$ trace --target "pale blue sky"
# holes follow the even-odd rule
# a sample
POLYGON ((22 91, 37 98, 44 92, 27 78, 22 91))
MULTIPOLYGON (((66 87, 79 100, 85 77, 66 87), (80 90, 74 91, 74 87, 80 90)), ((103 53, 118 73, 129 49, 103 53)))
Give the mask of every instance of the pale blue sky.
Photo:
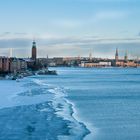
POLYGON ((101 57, 113 57, 115 48, 118 47, 122 54, 127 49, 131 56, 140 55, 138 52, 140 51, 140 17, 139 19, 140 11, 140 0, 0 0, 0 55, 9 55, 9 48, 13 48, 13 55, 19 57, 19 56, 23 57, 30 56, 31 41, 35 37, 38 45, 38 55, 41 57, 46 57, 47 53, 50 56, 76 56, 80 55, 87 56, 89 52, 94 50, 94 55, 101 57))

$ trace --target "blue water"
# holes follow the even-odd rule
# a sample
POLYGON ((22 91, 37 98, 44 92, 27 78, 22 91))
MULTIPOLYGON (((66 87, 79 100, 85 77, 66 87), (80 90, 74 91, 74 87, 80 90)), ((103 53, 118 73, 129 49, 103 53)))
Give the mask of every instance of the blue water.
POLYGON ((73 104, 74 114, 75 118, 86 125, 87 129, 91 132, 85 138, 85 140, 140 140, 140 69, 130 68, 122 69, 124 68, 103 68, 97 69, 93 68, 89 69, 83 68, 55 68, 58 72, 59 76, 46 76, 47 83, 55 86, 64 88, 67 95, 65 98, 73 104))

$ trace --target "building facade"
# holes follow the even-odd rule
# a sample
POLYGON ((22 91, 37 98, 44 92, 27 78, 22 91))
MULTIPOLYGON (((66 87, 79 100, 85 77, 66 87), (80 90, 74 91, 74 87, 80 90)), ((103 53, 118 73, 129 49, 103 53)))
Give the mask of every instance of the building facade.
POLYGON ((10 61, 10 72, 12 73, 16 73, 21 72, 27 70, 27 62, 24 60, 23 59, 11 58, 10 61))
POLYGON ((89 62, 83 62, 85 61, 81 62, 82 63, 78 65, 81 67, 89 67, 87 68, 92 67, 111 67, 111 62, 95 62, 97 63, 93 62, 95 63, 91 62, 93 63, 89 62))
POLYGON ((0 57, 0 73, 8 73, 9 71, 9 58, 5 57, 0 57))

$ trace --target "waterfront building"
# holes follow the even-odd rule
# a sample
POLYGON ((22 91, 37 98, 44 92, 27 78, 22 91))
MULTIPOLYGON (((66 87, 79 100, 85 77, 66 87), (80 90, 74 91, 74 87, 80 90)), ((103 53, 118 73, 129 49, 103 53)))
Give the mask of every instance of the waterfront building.
POLYGON ((54 61, 57 66, 62 66, 64 64, 63 57, 54 57, 53 59, 53 63, 54 61))
POLYGON ((8 73, 9 71, 9 58, 5 57, 0 57, 0 73, 8 73))
MULTIPOLYGON (((82 59, 82 57, 67 57, 63 58, 63 59, 65 66, 77 66, 81 63, 82 59)), ((89 59, 89 58, 88 57, 88 59, 89 59)))
POLYGON ((31 58, 28 58, 24 59, 27 64, 27 66, 30 70, 31 69, 34 67, 34 62, 35 64, 34 60, 30 59, 31 58))
POLYGON ((41 67, 46 68, 48 65, 48 58, 38 58, 36 64, 40 64, 41 67))
POLYGON ((139 66, 138 63, 133 60, 128 60, 128 55, 126 50, 125 54, 124 59, 119 59, 118 50, 119 49, 116 49, 115 58, 115 66, 120 67, 135 67, 139 66))
POLYGON ((137 67, 138 66, 137 63, 136 64, 133 60, 131 61, 124 62, 124 67, 137 67))
POLYGON ((10 60, 10 72, 12 73, 16 73, 21 72, 27 70, 27 65, 26 61, 22 59, 12 58, 10 60))
POLYGON ((110 67, 111 66, 111 62, 99 62, 100 65, 104 67, 110 67))
POLYGON ((81 61, 81 64, 79 64, 79 67, 85 67, 85 63, 87 63, 85 61, 81 61))
POLYGON ((20 67, 21 71, 23 71, 27 70, 27 62, 23 59, 19 59, 20 63, 20 67))
POLYGON ((56 67, 57 66, 55 62, 50 62, 49 65, 51 67, 56 67))
POLYGON ((117 67, 124 67, 124 60, 120 60, 116 62, 115 65, 117 67))
POLYGON ((42 66, 42 65, 39 60, 38 58, 37 60, 37 50, 36 43, 37 42, 33 41, 32 46, 31 59, 30 59, 27 61, 26 61, 29 69, 33 70, 37 70, 41 68, 42 66))
POLYGON ((82 67, 89 67, 87 68, 92 67, 110 67, 111 66, 111 62, 101 62, 103 61, 99 62, 93 62, 95 63, 91 62, 85 62, 87 61, 84 62, 83 60, 79 66, 82 67))

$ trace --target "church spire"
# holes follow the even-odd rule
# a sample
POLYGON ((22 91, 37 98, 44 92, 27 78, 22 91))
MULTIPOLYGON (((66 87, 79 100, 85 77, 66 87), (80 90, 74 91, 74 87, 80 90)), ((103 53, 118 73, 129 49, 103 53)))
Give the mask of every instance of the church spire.
POLYGON ((125 52, 124 61, 127 62, 128 60, 128 56, 127 51, 125 52))
POLYGON ((89 56, 89 60, 92 61, 92 53, 90 51, 89 56))
POLYGON ((118 48, 116 48, 115 61, 117 62, 119 58, 118 48))

